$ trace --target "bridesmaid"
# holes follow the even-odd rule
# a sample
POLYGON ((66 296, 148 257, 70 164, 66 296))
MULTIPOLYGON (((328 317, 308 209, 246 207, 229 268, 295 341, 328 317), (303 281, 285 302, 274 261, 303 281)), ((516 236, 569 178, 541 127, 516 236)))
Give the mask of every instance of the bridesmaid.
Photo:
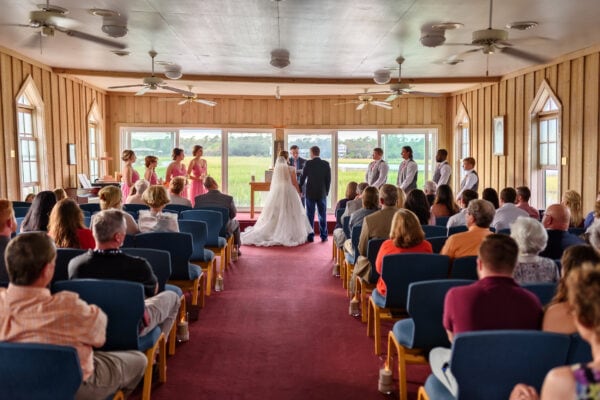
POLYGON ((174 148, 172 151, 172 157, 173 161, 168 166, 166 172, 166 176, 165 183, 169 184, 172 178, 179 176, 186 177, 187 173, 186 167, 183 161, 185 157, 183 149, 179 148, 174 148))
POLYGON ((127 198, 129 195, 134 183, 139 179, 139 174, 134 170, 132 165, 136 162, 136 157, 135 153, 131 150, 127 149, 128 150, 124 150, 121 157, 125 164, 121 173, 123 178, 121 178, 122 184, 121 188, 122 192, 122 198, 127 198))
POLYGON ((189 198, 193 205, 195 202, 195 197, 207 193, 208 190, 203 186, 204 179, 207 175, 207 161, 201 158, 203 154, 203 147, 199 145, 195 145, 192 152, 194 158, 190 162, 187 172, 191 182, 191 186, 189 192, 189 198))
POLYGON ((150 185, 158 185, 162 184, 162 179, 159 179, 156 173, 155 169, 157 166, 158 160, 159 159, 155 156, 150 155, 145 157, 145 163, 146 169, 144 179, 150 183, 150 185))

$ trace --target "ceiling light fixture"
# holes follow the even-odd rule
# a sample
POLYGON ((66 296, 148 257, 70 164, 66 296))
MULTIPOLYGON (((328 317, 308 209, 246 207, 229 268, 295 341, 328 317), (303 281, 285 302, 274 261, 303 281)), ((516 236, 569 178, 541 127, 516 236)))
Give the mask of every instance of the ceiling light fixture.
POLYGON ((165 76, 170 79, 177 80, 175 79, 180 79, 182 76, 181 66, 176 65, 165 66, 165 76))
POLYGON ((439 33, 437 32, 428 33, 422 36, 420 39, 421 44, 426 47, 436 47, 441 45, 445 42, 446 38, 445 39, 444 31, 440 31, 439 33))
POLYGON ((465 26, 464 25, 464 24, 456 22, 443 22, 445 23, 434 24, 432 25, 432 29, 437 30, 448 30, 459 29, 465 26))
POLYGON ((391 78, 391 74, 390 70, 386 69, 379 69, 374 72, 373 78, 374 82, 381 85, 382 84, 386 84, 390 82, 391 78))
POLYGON ((102 31, 108 35, 115 38, 119 38, 124 36, 127 34, 128 30, 129 29, 125 26, 119 25, 111 25, 103 24, 101 28, 102 31))
POLYGON ((290 63, 290 54, 288 50, 281 47, 280 19, 280 15, 279 4, 281 0, 274 0, 277 4, 277 22, 278 44, 278 48, 271 51, 271 57, 270 64, 275 67, 281 69, 287 67, 290 63))

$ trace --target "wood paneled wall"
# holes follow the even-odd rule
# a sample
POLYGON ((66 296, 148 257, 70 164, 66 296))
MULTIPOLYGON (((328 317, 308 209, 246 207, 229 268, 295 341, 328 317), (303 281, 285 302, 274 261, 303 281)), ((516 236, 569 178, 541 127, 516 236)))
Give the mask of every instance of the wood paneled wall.
POLYGON ((89 174, 88 155, 87 116, 94 101, 96 101, 101 115, 105 115, 105 93, 74 78, 53 73, 49 67, 28 59, 6 49, 0 47, 0 127, 3 139, 0 144, 0 197, 16 200, 20 200, 19 181, 20 183, 17 141, 16 97, 27 78, 31 76, 44 102, 44 113, 43 118, 46 143, 46 164, 48 179, 47 187, 42 189, 53 189, 57 187, 74 187, 78 185, 76 176, 79 172, 89 174), (67 156, 67 143, 75 143, 77 159, 76 165, 68 165, 67 156))
POLYGON ((493 187, 499 190, 507 186, 531 185, 531 152, 536 150, 531 148, 530 141, 531 119, 528 111, 543 81, 547 82, 562 104, 561 143, 561 156, 567 158, 567 164, 560 167, 560 193, 572 188, 583 195, 584 211, 592 210, 600 184, 598 173, 600 165, 598 159, 600 150, 599 143, 600 50, 596 48, 586 50, 550 65, 505 77, 499 83, 457 94, 449 100, 449 114, 455 117, 462 103, 471 119, 471 150, 478 163, 476 168, 481 180, 480 188, 493 187), (504 114, 506 131, 505 156, 492 156, 492 117, 504 114))

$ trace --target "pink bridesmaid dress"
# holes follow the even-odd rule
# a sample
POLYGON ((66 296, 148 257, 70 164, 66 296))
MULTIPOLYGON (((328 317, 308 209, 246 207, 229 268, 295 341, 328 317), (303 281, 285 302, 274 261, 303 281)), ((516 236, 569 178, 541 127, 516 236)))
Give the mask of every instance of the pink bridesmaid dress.
POLYGON ((122 193, 122 198, 123 204, 131 192, 131 189, 135 183, 135 182, 139 180, 139 175, 135 169, 133 169, 132 174, 132 185, 130 186, 127 185, 126 182, 122 182, 122 187, 121 185, 122 193))
MULTIPOLYGON (((191 181, 191 186, 189 192, 189 198, 193 206, 195 203, 195 197, 204 194, 209 191, 204 187, 203 181, 195 179, 191 181)), ((192 168, 193 176, 195 177, 199 177, 206 174, 207 170, 206 166, 201 168, 197 161, 192 168)))
POLYGON ((158 185, 158 179, 157 175, 155 171, 152 171, 149 182, 151 186, 152 185, 158 185))
MULTIPOLYGON (((186 177, 187 175, 187 170, 185 166, 186 165, 180 164, 180 167, 174 166, 171 171, 171 175, 170 179, 180 176, 186 177)), ((183 190, 181 194, 182 197, 186 197, 189 187, 186 185, 183 190)))

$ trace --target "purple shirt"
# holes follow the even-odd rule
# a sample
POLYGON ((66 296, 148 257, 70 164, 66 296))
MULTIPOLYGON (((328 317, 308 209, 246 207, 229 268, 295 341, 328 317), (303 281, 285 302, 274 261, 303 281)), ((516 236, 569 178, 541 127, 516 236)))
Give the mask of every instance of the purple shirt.
POLYGON ((511 277, 503 277, 495 276, 485 278, 467 286, 452 288, 447 294, 445 298, 443 322, 445 329, 455 334, 471 331, 505 329, 525 329, 540 330, 543 315, 541 303, 534 294, 522 288, 511 277))

